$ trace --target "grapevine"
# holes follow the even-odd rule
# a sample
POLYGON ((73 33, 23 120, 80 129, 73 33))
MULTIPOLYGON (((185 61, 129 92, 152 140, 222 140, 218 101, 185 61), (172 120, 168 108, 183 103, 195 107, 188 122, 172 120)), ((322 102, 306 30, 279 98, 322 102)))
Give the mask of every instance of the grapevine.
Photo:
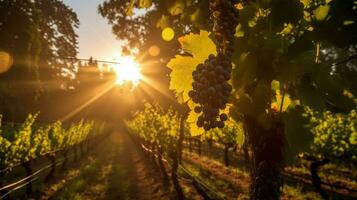
POLYGON ((34 123, 38 115, 33 115, 29 114, 25 122, 18 126, 10 124, 0 125, 0 171, 9 171, 20 164, 30 161, 41 156, 48 155, 61 150, 70 148, 90 138, 92 138, 105 131, 106 127, 102 124, 91 121, 82 121, 68 125, 66 128, 62 123, 58 121, 48 125, 36 126, 34 123))

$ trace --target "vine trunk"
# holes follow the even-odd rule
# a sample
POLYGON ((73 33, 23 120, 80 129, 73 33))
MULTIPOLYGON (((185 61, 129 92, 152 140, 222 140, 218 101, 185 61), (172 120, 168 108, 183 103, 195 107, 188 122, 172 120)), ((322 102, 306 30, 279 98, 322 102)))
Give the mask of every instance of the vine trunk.
POLYGON ((268 130, 261 127, 259 123, 252 118, 246 117, 244 122, 248 132, 248 139, 251 152, 251 161, 250 159, 251 171, 250 200, 276 200, 280 199, 282 182, 282 178, 281 173, 283 160, 284 140, 283 125, 278 121, 272 122, 271 126, 268 130))

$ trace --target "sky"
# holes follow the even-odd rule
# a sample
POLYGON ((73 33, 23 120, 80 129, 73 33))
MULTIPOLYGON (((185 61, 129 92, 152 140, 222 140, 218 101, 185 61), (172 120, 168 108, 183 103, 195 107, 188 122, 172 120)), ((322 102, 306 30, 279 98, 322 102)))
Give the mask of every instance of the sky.
POLYGON ((88 58, 91 56, 98 60, 107 60, 112 61, 116 57, 120 56, 120 46, 121 44, 119 40, 117 40, 111 30, 111 26, 107 24, 107 20, 100 15, 98 13, 97 9, 99 4, 100 4, 105 0, 63 0, 64 3, 70 7, 76 12, 78 17, 80 21, 80 25, 77 31, 79 43, 79 58, 88 58))

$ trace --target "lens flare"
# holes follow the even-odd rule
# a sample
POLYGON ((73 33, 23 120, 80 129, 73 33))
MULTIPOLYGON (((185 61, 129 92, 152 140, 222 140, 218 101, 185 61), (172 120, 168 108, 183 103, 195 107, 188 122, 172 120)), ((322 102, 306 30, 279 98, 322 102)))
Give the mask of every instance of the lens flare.
POLYGON ((175 34, 174 30, 172 28, 168 27, 164 28, 162 32, 162 36, 163 40, 168 41, 170 41, 174 38, 175 34))
POLYGON ((160 52, 160 48, 158 46, 154 45, 150 47, 148 51, 150 56, 154 57, 159 56, 160 52))
POLYGON ((0 74, 3 73, 4 73, 10 69, 13 63, 13 60, 10 54, 6 52, 2 51, 0 51, 0 74))
POLYGON ((117 62, 121 63, 113 67, 114 72, 115 70, 116 76, 116 84, 121 85, 122 85, 127 82, 130 82, 135 85, 139 84, 140 81, 142 77, 141 73, 140 66, 135 60, 133 57, 120 57, 117 58, 117 62))

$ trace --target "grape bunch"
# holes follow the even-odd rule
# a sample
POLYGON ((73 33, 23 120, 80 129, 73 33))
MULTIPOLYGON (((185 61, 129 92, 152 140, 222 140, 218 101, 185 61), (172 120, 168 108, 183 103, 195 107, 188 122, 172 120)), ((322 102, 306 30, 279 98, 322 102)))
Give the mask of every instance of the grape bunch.
POLYGON ((220 110, 226 109, 225 108, 232 90, 232 86, 228 82, 231 76, 232 66, 231 62, 233 51, 233 43, 236 26, 238 22, 238 14, 236 9, 229 0, 212 0, 210 3, 210 9, 213 22, 213 30, 217 43, 217 48, 218 52, 217 56, 210 55, 206 61, 202 64, 197 65, 196 69, 192 74, 193 78, 193 82, 192 84, 193 90, 189 92, 190 98, 198 105, 193 110, 200 115, 197 121, 197 126, 202 127, 207 131, 216 127, 223 128, 225 124, 224 123, 228 118, 225 113, 220 114, 220 110))
POLYGON ((232 86, 227 83, 230 78, 232 68, 230 59, 223 54, 219 52, 217 56, 211 55, 209 57, 203 64, 199 64, 194 72, 192 73, 194 82, 192 84, 193 90, 189 92, 189 95, 192 100, 199 105, 194 108, 194 111, 199 114, 202 113, 199 117, 197 123, 197 127, 203 127, 207 131, 213 128, 224 128, 224 123, 228 118, 226 114, 220 114, 220 110, 225 108, 232 90, 232 86))
POLYGON ((238 14, 237 10, 233 4, 228 0, 211 0, 210 3, 210 8, 211 16, 213 23, 213 32, 217 41, 218 50, 224 54, 228 57, 231 58, 233 51, 233 43, 236 27, 238 23, 238 14))

